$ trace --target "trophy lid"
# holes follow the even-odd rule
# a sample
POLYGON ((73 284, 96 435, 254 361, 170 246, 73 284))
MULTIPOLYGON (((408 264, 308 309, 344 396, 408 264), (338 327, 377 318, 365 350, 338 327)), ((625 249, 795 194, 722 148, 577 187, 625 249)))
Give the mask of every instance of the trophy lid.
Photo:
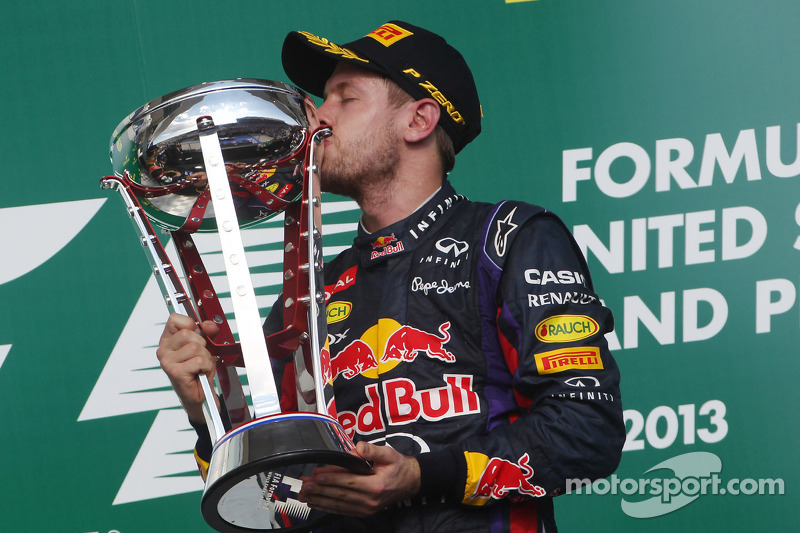
POLYGON ((110 155, 115 175, 130 181, 144 211, 153 223, 168 230, 216 231, 213 207, 208 197, 204 163, 200 145, 197 119, 211 116, 218 135, 235 202, 240 226, 247 227, 272 217, 301 196, 304 150, 309 134, 308 110, 314 106, 312 100, 296 88, 280 82, 255 79, 230 79, 203 83, 167 94, 136 109, 117 126, 111 137, 110 155))

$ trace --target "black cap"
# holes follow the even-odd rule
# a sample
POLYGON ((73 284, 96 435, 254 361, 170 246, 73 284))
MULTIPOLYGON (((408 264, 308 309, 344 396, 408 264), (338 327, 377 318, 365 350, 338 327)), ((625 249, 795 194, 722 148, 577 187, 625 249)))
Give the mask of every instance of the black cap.
POLYGON ((451 138, 457 153, 480 133, 482 113, 473 76, 462 55, 437 34, 401 21, 390 21, 361 38, 341 46, 307 32, 292 32, 287 35, 282 50, 282 63, 287 76, 302 89, 322 98, 325 84, 340 60, 386 75, 417 100, 431 97, 439 103, 442 111, 439 123, 451 138))

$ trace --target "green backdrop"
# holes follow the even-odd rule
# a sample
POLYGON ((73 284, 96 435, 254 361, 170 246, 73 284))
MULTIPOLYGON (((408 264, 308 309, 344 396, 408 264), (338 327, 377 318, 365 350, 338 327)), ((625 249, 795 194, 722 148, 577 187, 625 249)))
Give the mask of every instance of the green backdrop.
MULTIPOLYGON (((149 0, 50 2, 33 0, 5 5, 0 23, 0 228, 4 246, 0 264, 0 390, 2 394, 0 500, 3 530, 76 532, 209 531, 199 515, 200 482, 190 454, 193 438, 153 354, 166 312, 119 198, 99 188, 99 177, 111 173, 107 146, 112 130, 133 108, 170 91, 200 82, 241 76, 285 80, 279 61, 280 44, 288 30, 302 29, 343 42, 362 35, 391 19, 407 20, 441 33, 465 54, 477 78, 485 116, 483 134, 460 155, 451 180, 469 198, 495 201, 509 196, 544 205, 562 216, 585 248, 598 292, 615 313, 617 329, 610 339, 623 374, 622 395, 630 435, 620 468, 610 480, 556 500, 561 531, 790 531, 800 518, 797 397, 800 314, 800 114, 799 5, 796 1, 474 0, 429 0, 329 2, 246 0, 236 2, 149 0)), ((330 197, 328 252, 347 244, 356 214, 352 205, 330 197)), ((262 268, 263 302, 275 291, 275 263, 262 268)), ((254 240, 274 238, 277 222, 252 234, 254 240)))

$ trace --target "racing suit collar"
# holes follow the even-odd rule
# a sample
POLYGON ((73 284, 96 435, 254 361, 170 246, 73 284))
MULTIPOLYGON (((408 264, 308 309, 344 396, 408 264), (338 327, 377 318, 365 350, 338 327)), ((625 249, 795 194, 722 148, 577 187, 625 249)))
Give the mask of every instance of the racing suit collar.
POLYGON ((417 244, 430 229, 438 224, 440 220, 450 208, 465 197, 456 192, 449 181, 445 180, 439 190, 421 206, 408 217, 376 232, 369 233, 359 223, 358 232, 353 244, 358 253, 361 264, 368 266, 380 263, 391 257, 413 251, 417 244))

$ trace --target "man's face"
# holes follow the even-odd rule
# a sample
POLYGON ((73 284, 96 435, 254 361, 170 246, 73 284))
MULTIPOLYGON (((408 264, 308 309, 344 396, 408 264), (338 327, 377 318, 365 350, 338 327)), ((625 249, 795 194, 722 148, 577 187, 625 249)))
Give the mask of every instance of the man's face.
POLYGON ((399 146, 402 141, 394 119, 397 109, 388 104, 388 88, 380 76, 368 70, 346 64, 340 63, 325 85, 325 101, 318 111, 318 119, 332 128, 332 136, 324 141, 320 176, 323 190, 351 197, 359 202, 363 199, 365 187, 383 186, 392 180, 399 160, 399 146))

